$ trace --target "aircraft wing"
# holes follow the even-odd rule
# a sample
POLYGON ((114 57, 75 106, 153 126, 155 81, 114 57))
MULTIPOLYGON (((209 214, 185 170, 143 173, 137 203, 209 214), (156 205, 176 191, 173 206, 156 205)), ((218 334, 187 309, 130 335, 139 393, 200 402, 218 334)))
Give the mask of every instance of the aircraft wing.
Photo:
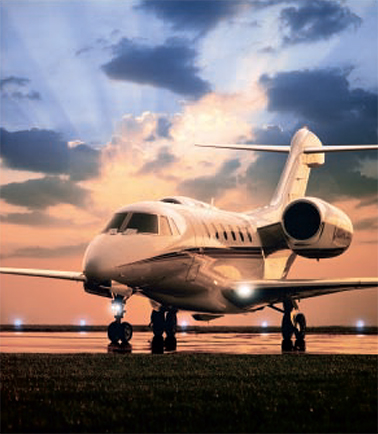
POLYGON ((86 282, 87 280, 85 276, 82 272, 66 271, 61 271, 38 269, 30 269, 16 268, 0 267, 0 274, 8 274, 28 276, 42 277, 60 279, 78 281, 86 282))
POLYGON ((231 284, 229 288, 222 289, 223 294, 227 299, 240 308, 244 308, 247 310, 254 307, 261 307, 281 302, 288 298, 296 299, 296 300, 328 294, 356 289, 373 288, 378 287, 378 278, 356 278, 354 279, 311 280, 267 280, 235 282, 231 284))

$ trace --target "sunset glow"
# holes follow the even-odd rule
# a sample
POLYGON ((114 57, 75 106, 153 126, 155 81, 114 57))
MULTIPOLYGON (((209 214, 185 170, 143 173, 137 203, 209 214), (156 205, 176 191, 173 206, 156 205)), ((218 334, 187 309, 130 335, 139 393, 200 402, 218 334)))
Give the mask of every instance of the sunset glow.
MULTIPOLYGON (((193 145, 204 143, 241 143, 288 144, 294 131, 305 124, 326 144, 377 144, 378 4, 375 0, 273 1, 190 1, 180 10, 175 0, 159 2, 153 0, 113 1, 38 2, 5 0, 0 3, 1 52, 0 107, 0 207, 0 257, 2 266, 81 271, 83 254, 90 240, 101 231, 115 210, 127 204, 174 195, 189 196, 231 211, 245 211, 268 204, 285 161, 281 155, 201 148, 193 145)), ((326 155, 326 164, 312 173, 307 193, 331 202, 349 215, 355 228, 350 250, 338 258, 315 261, 298 257, 287 278, 373 277, 378 275, 378 175, 377 152, 326 155)), ((0 275, 0 322, 15 324, 107 324, 113 317, 109 299, 84 293, 81 283, 0 275)), ((377 290, 354 291, 305 300, 300 303, 311 325, 378 325, 378 305, 377 290)), ((279 325, 282 315, 267 309, 250 315, 224 317, 214 324, 279 325)), ((151 304, 143 297, 133 296, 126 304, 126 320, 134 324, 149 324, 151 304)), ((189 313, 178 313, 181 326, 194 323, 189 313)), ((241 298, 251 297, 255 288, 242 286, 238 291, 241 298)))

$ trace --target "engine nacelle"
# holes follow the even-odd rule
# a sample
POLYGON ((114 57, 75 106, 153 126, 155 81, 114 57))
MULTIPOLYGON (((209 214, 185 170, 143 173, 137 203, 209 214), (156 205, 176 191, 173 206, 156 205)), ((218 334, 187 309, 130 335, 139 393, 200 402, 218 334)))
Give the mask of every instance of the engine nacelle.
POLYGON ((344 252, 349 246, 352 240, 353 230, 352 224, 348 216, 344 212, 324 201, 320 199, 306 197, 294 201, 287 205, 283 213, 281 225, 283 229, 288 246, 296 253, 301 256, 309 258, 327 258, 337 256, 344 252))

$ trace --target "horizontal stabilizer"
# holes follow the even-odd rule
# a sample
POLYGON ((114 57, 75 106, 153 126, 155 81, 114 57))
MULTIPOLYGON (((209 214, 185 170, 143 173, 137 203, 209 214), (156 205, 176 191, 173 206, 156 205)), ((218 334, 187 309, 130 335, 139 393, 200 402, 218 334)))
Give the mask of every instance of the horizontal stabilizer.
POLYGON ((266 145, 244 144, 245 145, 239 144, 197 144, 194 146, 201 147, 225 149, 239 150, 256 151, 273 152, 290 153, 290 146, 270 145, 266 145))
MULTIPOLYGON (((213 144, 209 145, 201 144, 196 144, 196 146, 201 147, 214 148, 225 149, 238 150, 255 151, 272 152, 289 153, 291 149, 291 146, 271 145, 239 144, 213 144)), ((320 147, 303 147, 303 153, 308 154, 339 152, 364 151, 371 150, 378 150, 378 145, 324 145, 320 147)))
POLYGON ((86 282, 87 280, 85 276, 82 272, 66 271, 45 270, 37 269, 12 268, 5 267, 0 267, 0 274, 8 274, 28 276, 40 277, 60 279, 86 282))
POLYGON ((326 153, 333 152, 344 152, 359 151, 374 150, 378 150, 378 144, 376 145, 323 145, 321 148, 317 147, 309 147, 304 149, 304 153, 307 154, 321 153, 326 152, 326 153))
POLYGON ((334 293, 351 290, 369 288, 378 288, 378 278, 356 278, 354 279, 310 280, 264 280, 245 282, 233 282, 229 288, 222 290, 223 294, 227 299, 240 308, 248 309, 258 306, 270 305, 282 302, 288 298, 295 299, 299 299, 334 293))

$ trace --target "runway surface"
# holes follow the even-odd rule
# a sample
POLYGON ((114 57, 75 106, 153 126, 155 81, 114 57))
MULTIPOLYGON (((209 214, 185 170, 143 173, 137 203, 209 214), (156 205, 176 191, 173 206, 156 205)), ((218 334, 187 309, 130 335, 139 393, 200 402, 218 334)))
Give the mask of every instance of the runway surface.
MULTIPOLYGON (((63 332, 55 333, 33 332, 0 332, 0 352, 7 353, 108 353, 108 340, 105 332, 63 332)), ((262 334, 248 333, 177 333, 177 352, 186 353, 250 354, 281 354, 281 335, 277 333, 262 334)), ((307 334, 307 354, 378 354, 378 335, 307 334)), ((149 332, 135 332, 131 341, 132 353, 151 353, 150 342, 153 335, 149 332)))

